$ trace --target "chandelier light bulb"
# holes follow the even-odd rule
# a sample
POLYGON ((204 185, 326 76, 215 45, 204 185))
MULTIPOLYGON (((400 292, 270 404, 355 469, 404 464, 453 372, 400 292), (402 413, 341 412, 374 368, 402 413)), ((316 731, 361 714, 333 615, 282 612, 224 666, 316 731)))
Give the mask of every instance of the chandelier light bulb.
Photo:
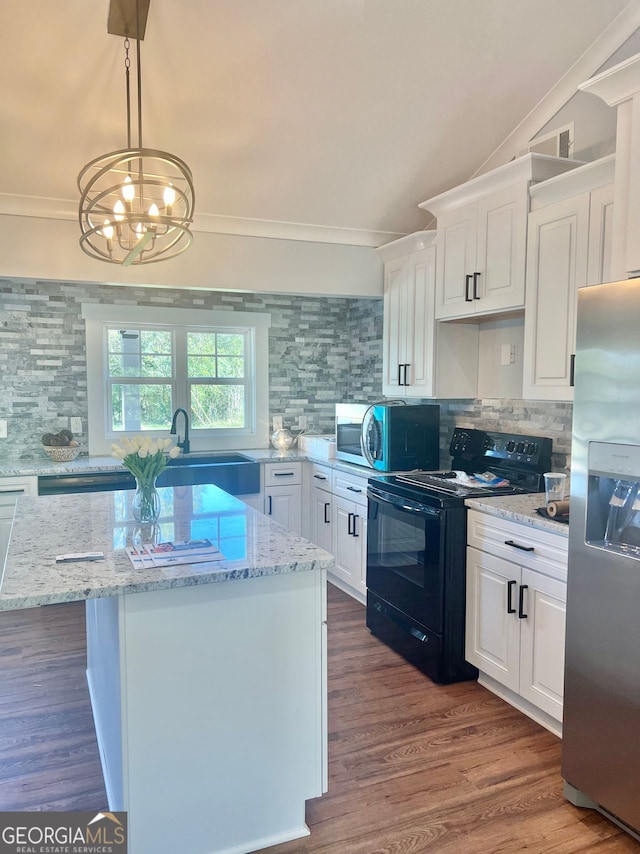
POLYGON ((107 240, 109 241, 113 238, 114 232, 113 226, 111 224, 109 219, 105 219, 103 228, 102 229, 102 233, 107 240))
POLYGON ((124 183, 122 189, 122 194, 124 198, 128 203, 132 202, 135 196, 135 187, 133 186, 131 177, 127 175, 124 180, 124 183))
POLYGON ((118 198, 115 203, 113 208, 114 212, 114 219, 118 222, 122 222, 124 218, 125 208, 123 202, 118 198))
POLYGON ((163 195, 163 199, 166 209, 167 215, 171 217, 172 207, 176 198, 176 194, 175 190, 171 184, 164 189, 163 195))
POLYGON ((137 237, 137 240, 139 240, 144 236, 145 230, 143 224, 139 222, 137 224, 135 229, 137 237))
POLYGON ((148 212, 150 217, 158 217, 159 215, 159 210, 157 205, 155 202, 150 205, 148 212))

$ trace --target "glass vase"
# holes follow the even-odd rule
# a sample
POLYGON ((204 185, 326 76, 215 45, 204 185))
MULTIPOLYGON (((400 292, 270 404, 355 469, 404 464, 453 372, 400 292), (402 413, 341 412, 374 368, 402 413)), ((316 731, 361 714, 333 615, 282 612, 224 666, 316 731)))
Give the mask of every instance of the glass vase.
POLYGON ((136 491, 132 501, 132 512, 135 520, 139 522, 146 523, 153 522, 157 520, 160 514, 161 506, 160 497, 156 487, 156 477, 144 480, 136 477, 136 491))

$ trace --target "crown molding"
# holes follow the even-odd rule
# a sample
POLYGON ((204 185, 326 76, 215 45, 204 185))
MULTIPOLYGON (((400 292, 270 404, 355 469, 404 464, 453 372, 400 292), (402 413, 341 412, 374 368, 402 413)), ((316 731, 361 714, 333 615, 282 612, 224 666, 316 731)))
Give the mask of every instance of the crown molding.
MULTIPOLYGON (((338 244, 374 248, 405 235, 403 233, 288 222, 203 214, 196 214, 192 229, 194 233, 212 233, 320 243, 338 244)), ((78 203, 65 200, 0 193, 0 215, 42 218, 46 219, 74 221, 78 219, 78 203)))
POLYGON ((495 168, 513 157, 518 150, 522 150, 529 142, 579 90, 582 83, 595 74, 603 65, 640 26, 640 0, 631 0, 628 4, 613 21, 555 85, 528 114, 473 174, 472 178, 495 168))

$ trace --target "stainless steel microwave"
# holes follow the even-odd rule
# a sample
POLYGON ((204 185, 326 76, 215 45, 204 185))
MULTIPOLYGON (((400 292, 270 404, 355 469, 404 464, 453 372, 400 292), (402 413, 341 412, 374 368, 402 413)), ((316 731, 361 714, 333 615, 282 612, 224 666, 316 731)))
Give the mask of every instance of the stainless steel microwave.
POLYGON ((439 406, 435 404, 407 404, 384 402, 373 404, 336 404, 336 458, 372 468, 379 471, 437 470, 439 466, 439 406))

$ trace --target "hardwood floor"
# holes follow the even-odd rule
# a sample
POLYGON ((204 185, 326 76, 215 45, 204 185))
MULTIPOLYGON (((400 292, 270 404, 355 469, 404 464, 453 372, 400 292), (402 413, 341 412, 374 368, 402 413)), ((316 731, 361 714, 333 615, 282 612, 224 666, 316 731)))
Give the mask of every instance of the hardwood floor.
MULTIPOLYGON (((268 849, 268 854, 418 854, 423 851, 483 854, 522 852, 559 854, 639 851, 639 844, 596 813, 575 809, 562 798, 559 740, 473 682, 438 687, 370 635, 364 625, 364 607, 330 585, 329 606, 329 794, 308 804, 307 817, 312 836, 268 849)), ((85 678, 84 606, 73 604, 0 614, 0 810, 104 810, 106 803, 85 678)))

